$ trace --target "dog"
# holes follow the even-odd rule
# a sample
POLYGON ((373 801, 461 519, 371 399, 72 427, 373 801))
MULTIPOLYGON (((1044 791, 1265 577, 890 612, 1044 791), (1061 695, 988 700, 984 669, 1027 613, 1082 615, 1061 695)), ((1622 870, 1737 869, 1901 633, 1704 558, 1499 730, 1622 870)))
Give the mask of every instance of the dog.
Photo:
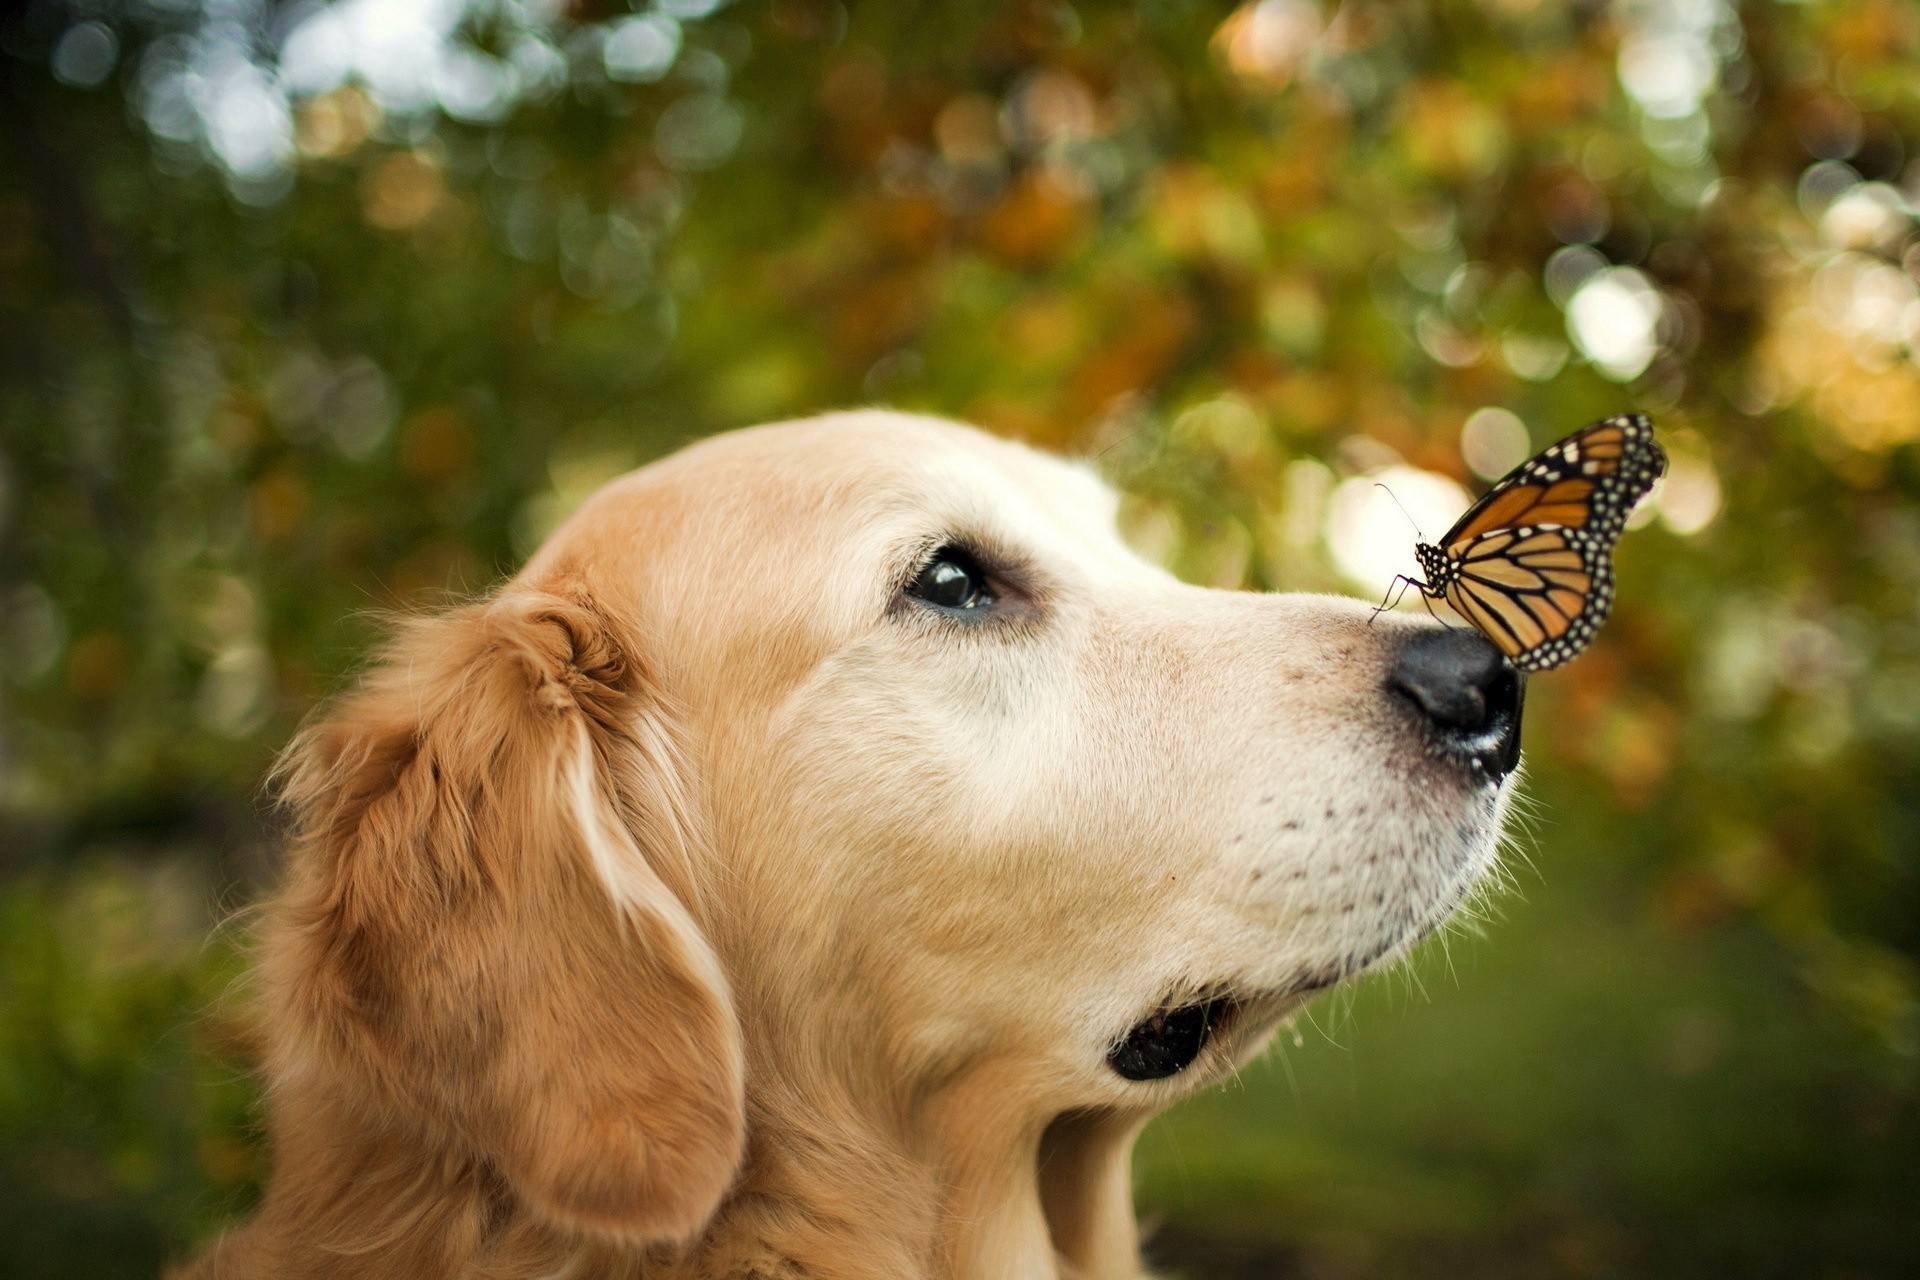
POLYGON ((278 777, 294 821, 283 883, 263 909, 255 971, 273 1166, 256 1212, 179 1272, 190 1277, 630 1277, 636 1280, 1108 1280, 1142 1274, 1128 1175, 1131 1143, 1152 1115, 1243 1065, 1311 994, 1400 954, 1446 919, 1492 865, 1518 755, 1522 681, 1479 635, 1334 597, 1201 590, 1136 557, 1115 533, 1116 496, 1088 469, 951 422, 874 410, 742 430, 695 444, 601 488, 490 599, 404 624, 379 662, 294 739, 278 777))

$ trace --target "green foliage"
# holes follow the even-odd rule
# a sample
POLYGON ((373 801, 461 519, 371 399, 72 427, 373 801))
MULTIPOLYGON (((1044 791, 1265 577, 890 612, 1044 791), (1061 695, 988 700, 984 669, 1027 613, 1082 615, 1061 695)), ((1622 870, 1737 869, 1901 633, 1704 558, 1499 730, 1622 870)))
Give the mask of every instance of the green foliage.
POLYGON ((877 399, 1092 455, 1127 489, 1130 532, 1189 579, 1227 586, 1356 590, 1367 575, 1351 498, 1392 465, 1472 486, 1467 457, 1518 418, 1535 447, 1620 407, 1651 410, 1676 459, 1649 526, 1622 546, 1620 609, 1592 652, 1532 688, 1528 763, 1542 816, 1530 844, 1543 888, 1454 952, 1459 979, 1426 968, 1432 1005, 1364 1007, 1348 1096, 1324 1046, 1291 1054, 1299 1092, 1271 1072, 1171 1118, 1142 1175, 1188 1255, 1226 1269, 1242 1244, 1329 1274, 1729 1274, 1898 1274, 1917 1246, 1891 1207, 1907 1196, 1920 1047, 1920 234, 1920 16, 1901 0, 1620 0, 1055 4, 652 1, 545 6, 478 0, 343 74, 309 7, 263 0, 33 0, 0 18, 0 889, 0 1271, 136 1270, 242 1202, 257 1159, 236 1066, 197 1046, 231 959, 197 944, 214 894, 258 883, 256 787, 276 743, 364 655, 382 613, 485 588, 596 483, 714 429, 877 399))
POLYGON ((0 896, 0 1216, 6 1245, 0 1273, 25 1275, 150 1274, 164 1256, 247 1204, 258 1158, 250 1122, 251 1090, 212 1042, 224 988, 238 967, 222 943, 208 940, 203 877, 180 860, 144 867, 101 861, 52 882, 42 875, 20 879, 0 896))

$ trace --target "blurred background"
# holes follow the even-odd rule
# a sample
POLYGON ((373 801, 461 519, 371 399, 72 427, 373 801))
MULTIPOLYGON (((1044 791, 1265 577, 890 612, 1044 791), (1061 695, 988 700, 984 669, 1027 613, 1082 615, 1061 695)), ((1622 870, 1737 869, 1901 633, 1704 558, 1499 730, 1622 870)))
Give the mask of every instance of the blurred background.
POLYGON ((1878 1277, 1920 1273, 1920 9, 1902 0, 1289 0, 1108 3, 765 0, 5 0, 0 35, 0 1275, 146 1276, 248 1206, 264 1161, 241 1039, 216 1010, 237 946, 220 922, 272 874, 276 820, 259 784, 278 743, 366 654, 383 614, 485 590, 597 483, 713 430, 868 401, 942 413, 1098 461, 1125 492, 1129 535, 1194 582, 1379 595, 1414 540, 1379 479, 1431 537, 1494 475, 1597 415, 1637 406, 1655 414, 1674 465, 1621 547, 1618 613, 1583 659, 1532 682, 1526 821, 1506 889, 1406 968, 1314 1006, 1265 1063, 1154 1126, 1137 1172, 1157 1259, 1183 1277, 1878 1277))

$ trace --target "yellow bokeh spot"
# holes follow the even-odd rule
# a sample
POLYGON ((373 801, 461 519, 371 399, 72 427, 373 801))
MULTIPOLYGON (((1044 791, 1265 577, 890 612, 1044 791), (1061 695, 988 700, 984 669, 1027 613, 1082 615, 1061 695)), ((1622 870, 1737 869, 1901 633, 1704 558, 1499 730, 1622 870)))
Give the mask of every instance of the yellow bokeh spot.
POLYGON ((402 231, 416 228, 435 214, 445 197, 445 188, 439 166, 420 152, 407 151, 391 154, 367 171, 362 188, 363 213, 368 223, 383 230, 402 231))

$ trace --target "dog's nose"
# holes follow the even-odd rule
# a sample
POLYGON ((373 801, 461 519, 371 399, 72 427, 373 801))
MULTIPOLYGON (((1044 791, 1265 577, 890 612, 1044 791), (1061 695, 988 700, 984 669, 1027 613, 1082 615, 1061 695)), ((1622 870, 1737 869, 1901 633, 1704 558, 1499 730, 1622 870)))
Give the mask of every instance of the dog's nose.
POLYGON ((1510 772, 1518 762, 1524 680, 1493 645, 1476 632, 1461 628, 1424 628, 1405 638, 1394 658, 1388 684, 1412 702, 1430 723, 1437 747, 1498 779, 1510 772))

